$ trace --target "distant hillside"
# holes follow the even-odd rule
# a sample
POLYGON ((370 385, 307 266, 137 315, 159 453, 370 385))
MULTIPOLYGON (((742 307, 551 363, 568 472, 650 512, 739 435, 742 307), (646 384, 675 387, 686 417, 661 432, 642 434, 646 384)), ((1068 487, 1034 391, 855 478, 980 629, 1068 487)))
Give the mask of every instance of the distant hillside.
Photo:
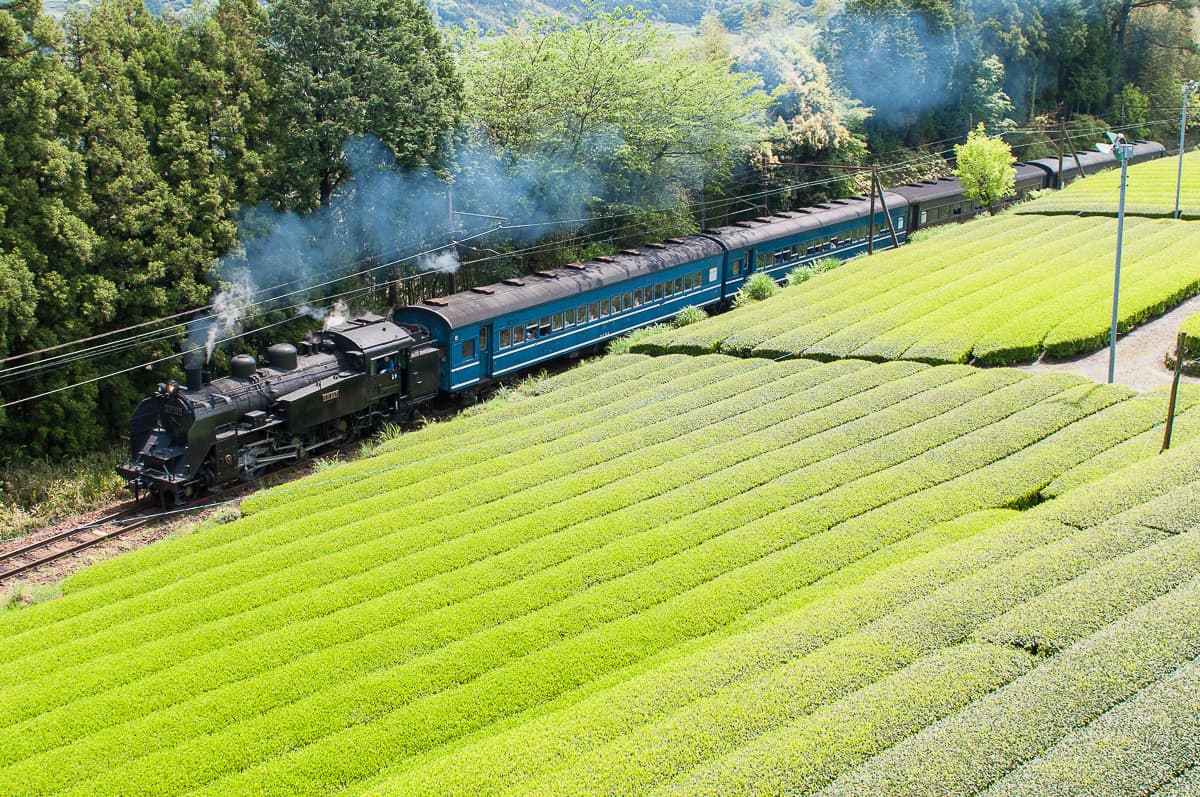
MULTIPOLYGON (((95 5, 94 0, 42 0, 43 11, 48 15, 61 18, 69 9, 85 9, 95 5)), ((190 10, 192 4, 191 0, 144 0, 147 9, 152 13, 160 16, 169 13, 179 14, 190 10)))
MULTIPOLYGON (((498 27, 528 12, 543 14, 569 13, 569 9, 578 3, 566 0, 432 0, 425 0, 442 27, 462 26, 474 22, 485 28, 498 27)), ((719 12, 737 7, 754 7, 758 12, 778 4, 767 0, 748 2, 744 0, 720 0, 711 4, 702 0, 633 0, 632 5, 636 8, 648 11, 654 18, 669 22, 695 24, 710 6, 719 12)), ((183 13, 191 8, 193 0, 145 0, 146 7, 154 14, 183 13)), ((86 8, 94 4, 94 0, 43 0, 43 9, 48 15, 61 16, 70 8, 86 8)))

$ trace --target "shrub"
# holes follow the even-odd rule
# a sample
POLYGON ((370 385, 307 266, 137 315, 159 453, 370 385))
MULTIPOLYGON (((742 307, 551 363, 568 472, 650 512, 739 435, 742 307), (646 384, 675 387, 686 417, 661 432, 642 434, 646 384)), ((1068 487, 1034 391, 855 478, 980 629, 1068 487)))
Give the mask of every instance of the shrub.
POLYGON ((830 271, 842 265, 845 261, 836 257, 826 257, 813 261, 808 264, 795 268, 788 272, 785 282, 786 287, 793 287, 805 283, 814 276, 830 271))
POLYGON ((735 306, 741 307, 752 303, 761 301, 778 293, 779 287, 771 277, 762 273, 754 273, 740 288, 735 301, 735 306))
MULTIPOLYGON (((736 302, 741 309, 679 331, 658 335, 635 350, 647 353, 704 353, 719 351, 737 356, 893 359, 913 359, 931 363, 976 361, 984 366, 1034 361, 1043 352, 1059 357, 1100 348, 1107 342, 1116 225, 1112 219, 1013 215, 982 219, 965 226, 948 226, 933 240, 849 261, 818 281, 808 278, 812 272, 797 268, 789 279, 797 287, 765 306, 748 301, 749 280, 736 302)), ((1200 227, 1163 220, 1130 219, 1123 272, 1119 328, 1130 330, 1200 291, 1200 280, 1190 266, 1200 227)))
POLYGON ((613 355, 633 353, 635 345, 636 346, 667 327, 660 325, 652 325, 638 329, 614 339, 608 343, 607 353, 613 355))
MULTIPOLYGON (((347 463, 258 499, 251 515, 79 576, 61 600, 0 617, 0 783, 29 794, 170 792, 312 794, 357 787, 393 765, 410 771, 389 792, 410 793, 463 782, 463 791, 612 789, 639 792, 659 786, 772 789, 793 768, 814 788, 1035 666, 1034 673, 1073 654, 1069 647, 1047 662, 1010 643, 1036 632, 1067 646, 1123 611, 1180 583, 1197 559, 1187 545, 1195 517, 1198 450, 1191 444, 1019 515, 996 508, 1026 506, 1057 475, 1142 429, 1152 416, 1128 391, 1073 377, 904 362, 884 363, 624 355, 550 378, 472 417, 441 423, 386 444, 374 461, 347 463), (1067 626, 1039 610, 1049 589, 1078 616, 1067 626), (437 781, 454 759, 464 761, 463 777, 437 781)), ((860 273, 849 265, 796 290, 815 291, 860 273)), ((1194 629, 1166 612, 1186 640, 1194 629)))
POLYGON ((1082 794, 1105 795, 1131 795, 1148 793, 1200 759, 1200 734, 1196 733, 1197 718, 1200 714, 1200 661, 1194 660, 1114 707, 1087 726, 1074 731, 1033 760, 1003 778, 988 789, 988 797, 1069 797, 1082 794))
POLYGON ((1106 711, 1200 655, 1200 581, 1192 581, 1122 618, 1013 682, 899 744, 839 780, 829 791, 830 796, 876 794, 927 796, 972 793, 983 788, 1022 763, 1034 758, 1069 732, 1085 726, 1106 711))
POLYGON ((707 319, 707 313, 700 307, 690 305, 683 308, 672 320, 671 325, 676 328, 681 328, 707 319))

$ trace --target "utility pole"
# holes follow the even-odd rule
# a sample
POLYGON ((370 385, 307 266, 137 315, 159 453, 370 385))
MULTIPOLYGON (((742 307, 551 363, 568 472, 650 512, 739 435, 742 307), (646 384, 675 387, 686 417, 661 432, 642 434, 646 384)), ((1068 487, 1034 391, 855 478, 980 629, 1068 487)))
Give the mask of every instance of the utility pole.
POLYGON ((1188 98, 1190 94, 1196 93, 1200 86, 1195 80, 1190 80, 1181 86, 1182 102, 1182 109, 1180 127, 1177 184, 1175 207, 1173 217, 1176 219, 1180 218, 1180 197, 1185 139, 1188 98))
MULTIPOLYGON (((1080 177, 1085 177, 1087 176, 1072 139, 1066 125, 1065 119, 1061 124, 1061 134, 1065 139, 1070 148, 1071 153, 1078 169, 1080 177)), ((1061 173, 1061 153, 1060 155, 1060 175, 1061 173)))
POLYGON ((1170 447, 1176 407, 1177 394, 1187 345, 1187 333, 1180 331, 1177 336, 1176 357, 1176 363, 1169 398, 1163 443, 1160 449, 1160 453, 1167 451, 1170 447))
POLYGON ((796 163, 786 162, 778 165, 801 167, 815 167, 839 170, 845 172, 858 173, 869 172, 871 176, 870 215, 869 226, 868 253, 873 253, 874 236, 875 200, 877 195, 881 204, 890 235, 893 248, 899 247, 898 237, 878 175, 877 167, 833 164, 823 163, 796 163))
POLYGON ((1127 143, 1123 135, 1108 133, 1108 138, 1112 141, 1109 145, 1121 164, 1121 173, 1119 201, 1115 269, 1110 338, 1110 352, 1108 374, 1108 383, 1113 384, 1115 376, 1116 347, 1118 316, 1120 273, 1122 254, 1128 160, 1132 156, 1133 146, 1127 143))

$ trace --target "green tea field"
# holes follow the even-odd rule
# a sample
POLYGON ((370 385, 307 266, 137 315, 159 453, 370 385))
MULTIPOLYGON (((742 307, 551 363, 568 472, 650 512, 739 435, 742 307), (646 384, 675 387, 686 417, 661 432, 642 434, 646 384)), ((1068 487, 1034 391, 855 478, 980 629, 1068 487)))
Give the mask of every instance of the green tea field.
POLYGON ((1166 397, 1060 376, 922 363, 629 354, 608 356, 392 442, 376 457, 331 468, 245 502, 244 516, 105 562, 69 579, 62 598, 0 615, 0 795, 150 795, 1103 794, 1195 793, 1200 747, 1200 390, 1182 392, 1174 448, 1158 456, 1166 397))
MULTIPOLYGON (((1120 169, 1111 169, 1090 175, 1067 186, 1063 190, 1048 192, 1040 198, 1020 206, 1015 212, 1023 214, 1106 215, 1115 217, 1118 211, 1120 178, 1120 169)), ((1128 171, 1126 214, 1156 217, 1173 217, 1180 161, 1176 155, 1130 166, 1128 171)), ((1180 209, 1182 218, 1194 220, 1200 218, 1200 152, 1185 153, 1180 191, 1180 209)))
MULTIPOLYGON (((1058 358, 1101 348, 1109 338, 1116 225, 1115 219, 1006 214, 944 229, 933 238, 849 262, 757 304, 689 326, 652 335, 632 348, 645 353, 720 353, 771 358, 798 356, 821 359, 854 358, 991 365, 1032 362, 1043 351, 1058 358)), ((1130 219, 1126 222, 1119 324, 1122 331, 1138 325, 1200 291, 1200 224, 1174 220, 1130 219)))

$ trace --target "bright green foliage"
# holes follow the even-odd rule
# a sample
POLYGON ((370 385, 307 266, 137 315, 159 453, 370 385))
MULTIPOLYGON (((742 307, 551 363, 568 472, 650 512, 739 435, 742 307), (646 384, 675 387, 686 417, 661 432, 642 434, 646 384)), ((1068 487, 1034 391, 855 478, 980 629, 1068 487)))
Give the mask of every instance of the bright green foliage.
POLYGON ((1180 326, 1179 331, 1187 335, 1187 339, 1185 343, 1185 354, 1193 358, 1200 357, 1200 313, 1189 316, 1180 326))
POLYGON ((1158 599, 1138 608, 1019 679, 895 747, 846 776, 827 794, 840 795, 875 793, 910 795, 962 794, 978 790, 1056 742, 1065 733, 1086 724, 1200 654, 1200 580, 1194 580, 1158 599))
POLYGON ((788 288, 804 283, 816 275, 836 268, 843 264, 844 260, 834 257, 826 257, 815 261, 809 265, 795 268, 787 274, 785 283, 788 288))
MULTIPOLYGON (((1136 402, 1129 402, 1125 420, 1130 431, 1141 428, 1146 429, 1123 442, 1092 457, 1061 475, 1043 489, 1042 495, 1047 498, 1055 498, 1074 488, 1115 472, 1128 465, 1152 457, 1158 453, 1162 445, 1168 396, 1165 390, 1149 392, 1136 402), (1153 425, 1146 427, 1147 420, 1153 421, 1153 425)), ((1200 404, 1200 389, 1186 384, 1181 386, 1177 398, 1177 413, 1173 429, 1172 439, 1176 445, 1200 437, 1200 415, 1195 411, 1200 404)))
POLYGON ((1016 171, 1012 168, 1016 161, 1009 145, 1001 139, 987 136, 982 122, 970 133, 965 144, 954 146, 956 165, 953 173, 961 182, 965 196, 994 214, 997 204, 1014 193, 1016 171))
POLYGON ((1200 738, 1194 731, 1200 720, 1200 660, 1194 660, 1115 707, 1084 728, 1073 732, 1040 756, 992 786, 986 793, 990 797, 1005 795, 1028 797, 1088 794, 1103 797, 1144 793, 1169 779, 1180 769, 1200 759, 1200 738))
MULTIPOLYGON (((1115 217, 1118 211, 1120 180, 1120 169, 1109 169, 1073 182, 1060 191, 1050 192, 1040 198, 1020 206, 1016 212, 1022 214, 1101 215, 1115 217)), ((1127 216, 1173 217, 1179 164, 1177 157, 1165 157, 1156 160, 1128 166, 1127 191, 1125 209, 1127 216)), ((1200 152, 1185 153, 1180 191, 1180 209, 1182 219, 1200 219, 1200 152)))
MULTIPOLYGON (((935 363, 974 361, 988 365, 1033 361, 1042 351, 1061 357, 1098 348, 1107 340, 1110 322, 1115 220, 1003 215, 948 230, 931 241, 854 260, 759 305, 739 310, 681 330, 652 335, 632 347, 633 351, 694 353, 719 351, 740 356, 891 359, 907 359, 935 363)), ((1200 238, 1200 226, 1161 220, 1129 220, 1126 226, 1119 327, 1127 331, 1200 291, 1200 279, 1193 265, 1193 253, 1200 238)))
POLYGON ((769 298, 778 292, 779 287, 772 278, 765 274, 756 273, 747 280, 739 290, 735 300, 735 306, 743 306, 769 298))
POLYGON ((705 320, 708 316, 702 308, 690 305, 681 310, 671 322, 672 326, 678 328, 686 326, 705 320))
MULTIPOLYGON (((609 9, 589 1, 576 8, 581 20, 529 15, 498 35, 471 28, 459 38, 459 62, 466 87, 466 120, 506 155, 542 165, 546 172, 612 206, 637 209, 675 207, 706 181, 723 177, 751 144, 757 115, 769 102, 752 73, 732 70, 725 56, 696 50, 678 42, 631 7, 609 9)), ((551 184, 545 191, 564 191, 564 186, 551 184)), ((692 224, 685 212, 675 223, 692 224)), ((647 225, 656 214, 644 210, 647 225)))
POLYGON ((1188 769, 1184 771, 1152 793, 1151 797, 1191 797, 1200 792, 1200 764, 1194 764, 1188 769))
MULTIPOLYGON (((1078 378, 916 363, 619 355, 514 390, 475 413, 388 441, 374 458, 331 468, 246 502, 244 517, 86 570, 66 583, 64 597, 0 617, 0 793, 47 794, 405 794, 736 792, 819 788, 1002 694, 1106 635, 1125 613, 1157 608, 1156 620, 1140 625, 1139 663, 1100 706, 1052 690, 1027 697, 1039 710, 1064 707, 1057 736, 1037 735, 1038 753, 1151 682, 1175 654, 1158 643, 1170 626, 1193 645, 1195 616, 1174 605, 1200 568, 1193 531, 1200 452, 1191 442, 1023 513, 1051 480, 1152 427, 1151 398, 1078 378), (1025 639, 1053 639, 1054 658, 1031 654, 1025 639)), ((1007 736, 994 744, 1008 771, 1027 761, 1005 747, 1007 736)))

